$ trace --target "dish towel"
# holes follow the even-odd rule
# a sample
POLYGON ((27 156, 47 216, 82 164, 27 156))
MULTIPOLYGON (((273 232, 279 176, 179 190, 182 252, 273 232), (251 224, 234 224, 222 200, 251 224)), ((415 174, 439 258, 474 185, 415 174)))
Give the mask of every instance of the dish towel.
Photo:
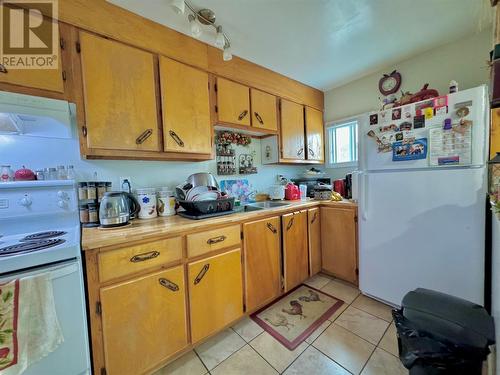
POLYGON ((52 287, 52 280, 50 272, 25 278, 18 280, 13 280, 5 284, 0 284, 0 375, 20 375, 32 364, 38 361, 56 349, 64 340, 60 326, 57 318, 52 287))

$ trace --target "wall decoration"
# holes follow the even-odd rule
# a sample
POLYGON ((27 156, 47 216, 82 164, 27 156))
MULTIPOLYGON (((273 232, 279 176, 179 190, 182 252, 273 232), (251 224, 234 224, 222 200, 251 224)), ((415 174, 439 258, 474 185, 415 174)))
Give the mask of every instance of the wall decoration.
POLYGON ((404 122, 400 124, 399 129, 401 131, 408 131, 412 129, 412 124, 409 122, 404 122))
POLYGON ((438 91, 434 89, 428 89, 429 84, 427 83, 426 83, 419 92, 415 93, 412 97, 410 101, 412 103, 413 103, 429 99, 436 97, 440 96, 439 95, 438 91))
POLYGON ((239 156, 239 173, 242 174, 253 174, 257 173, 257 168, 253 165, 254 161, 253 156, 252 154, 242 154, 240 155, 239 156))
POLYGON ((425 126, 425 116, 423 115, 418 115, 414 117, 413 121, 413 125, 414 129, 424 128, 425 126))
POLYGON ((393 153, 392 161, 398 161, 404 161, 424 159, 427 157, 427 138, 421 138, 411 142, 407 141, 400 141, 393 143, 392 147, 393 153))
POLYGON ((413 116, 412 110, 412 106, 406 106, 402 108, 402 118, 408 120, 412 118, 413 116))
POLYGON ((251 142, 251 137, 247 135, 239 133, 228 131, 222 131, 217 133, 216 138, 216 144, 234 144, 242 146, 246 146, 250 144, 251 142))
POLYGON ((413 95, 414 94, 408 91, 406 92, 401 91, 402 96, 401 97, 395 104, 395 107, 402 106, 406 105, 411 103, 411 99, 413 95))
POLYGON ((370 120, 370 125, 374 125, 378 124, 378 114, 371 114, 369 118, 370 120))
POLYGON ((391 124, 389 125, 380 127, 379 130, 379 132, 383 133, 385 132, 394 131, 398 131, 399 129, 397 125, 395 124, 391 124))
POLYGON ((401 110, 400 108, 396 108, 392 110, 392 120, 397 120, 401 119, 401 110))
POLYGON ((377 144, 378 152, 381 153, 390 152, 392 148, 391 143, 391 137, 395 136, 393 135, 390 137, 382 136, 383 137, 378 137, 374 131, 370 130, 367 134, 367 136, 373 139, 377 144))
POLYGON ((429 107, 424 109, 423 110, 423 114, 426 120, 432 119, 434 115, 434 109, 429 107))
POLYGON ((385 96, 396 93, 399 89, 401 85, 402 79, 401 74, 395 70, 389 74, 384 74, 383 76, 379 81, 379 91, 385 96))
POLYGON ((440 128, 434 128, 429 130, 430 144, 429 162, 431 166, 455 165, 467 165, 471 164, 472 148, 471 128, 467 127, 463 134, 454 130, 461 125, 459 124, 453 124, 453 130, 444 130, 440 128))

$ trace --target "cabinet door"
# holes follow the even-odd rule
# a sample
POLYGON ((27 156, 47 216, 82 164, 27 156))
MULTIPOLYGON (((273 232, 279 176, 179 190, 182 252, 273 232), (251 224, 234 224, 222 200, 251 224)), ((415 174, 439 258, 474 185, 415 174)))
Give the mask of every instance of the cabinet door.
MULTIPOLYGON (((32 88, 42 89, 52 91, 63 93, 64 91, 64 84, 62 75, 61 60, 62 55, 59 49, 58 69, 11 69, 7 68, 3 71, 0 72, 0 82, 32 88)), ((57 22, 53 21, 53 27, 58 27, 57 22)), ((3 9, 5 13, 8 9, 3 9)))
POLYGON ((277 98, 273 95, 254 89, 250 89, 251 98, 252 118, 252 126, 259 128, 276 131, 278 130, 277 119, 277 98))
POLYGON ((156 100, 154 62, 153 55, 117 42, 83 32, 80 35, 82 69, 84 88, 85 114, 87 131, 87 143, 89 148, 159 151, 158 134, 158 117, 156 100))
POLYGON ((241 259, 241 249, 228 252, 188 264, 189 295, 190 305, 191 329, 192 342, 195 343, 229 324, 240 317, 243 313, 243 293, 241 259))
POLYGON ((490 159, 495 157, 496 153, 500 152, 500 108, 495 108, 491 110, 491 118, 490 141, 490 159))
POLYGON ((287 159, 304 160, 306 154, 305 150, 304 107, 301 105, 287 100, 281 99, 281 146, 282 158, 287 159))
POLYGON ((217 104, 218 118, 219 122, 242 125, 250 125, 251 122, 249 88, 245 86, 222 78, 217 78, 217 104))
POLYGON ((306 106, 305 109, 306 133, 307 151, 307 159, 310 160, 324 161, 324 136, 323 113, 320 111, 306 106))
POLYGON ((272 300, 279 295, 281 290, 280 243, 280 217, 274 217, 245 224, 243 225, 244 239, 244 243, 246 302, 247 311, 253 310, 272 300))
POLYGON ((319 208, 308 209, 308 229, 309 249, 309 253, 310 275, 312 276, 316 274, 321 271, 321 237, 320 216, 320 212, 319 208))
POLYGON ((106 369, 108 374, 134 375, 144 373, 164 360, 187 346, 187 327, 184 277, 183 266, 140 277, 101 289, 100 294, 102 309, 102 324, 106 369))
POLYGON ((307 279, 309 275, 307 225, 307 211, 301 211, 282 216, 283 249, 284 265, 285 292, 288 291, 307 279))
POLYGON ((160 57, 160 73, 162 106, 164 147, 165 151, 175 152, 209 154, 212 147, 212 130, 210 119, 208 77, 207 73, 164 57, 160 57))
POLYGON ((356 234, 357 230, 356 217, 356 211, 352 209, 321 207, 321 228, 322 260, 322 269, 342 279, 352 283, 357 283, 357 243, 356 234))

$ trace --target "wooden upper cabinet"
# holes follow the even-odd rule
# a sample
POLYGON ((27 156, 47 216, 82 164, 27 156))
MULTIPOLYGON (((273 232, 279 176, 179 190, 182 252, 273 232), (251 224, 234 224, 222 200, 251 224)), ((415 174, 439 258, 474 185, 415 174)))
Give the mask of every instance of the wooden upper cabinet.
POLYGON ((237 319, 243 314, 243 292, 241 258, 241 250, 237 249, 228 252, 194 262, 188 264, 188 272, 191 332, 192 342, 195 343, 221 329, 237 319))
POLYGON ((320 111, 310 107, 305 106, 305 111, 306 136, 307 150, 307 159, 309 160, 324 161, 324 136, 323 113, 320 111))
POLYGON ((288 214, 282 216, 283 253, 283 257, 285 286, 285 291, 289 291, 307 279, 309 275, 308 250, 307 223, 307 211, 301 211, 288 214))
POLYGON ((321 271, 321 240, 320 213, 320 209, 316 207, 308 210, 308 234, 309 252, 309 256, 310 276, 313 276, 321 271))
MULTIPOLYGON (((57 69, 11 69, 7 67, 5 71, 0 72, 0 82, 31 88, 40 89, 62 93, 64 92, 64 82, 62 72, 62 54, 58 44, 55 48, 59 48, 59 58, 57 63, 58 65, 57 69)), ((59 28, 57 22, 53 21, 53 27, 59 28)))
POLYGON ((276 96, 251 88, 250 91, 252 115, 252 126, 255 127, 268 130, 277 131, 278 129, 277 102, 276 96))
POLYGON ((238 83, 221 78, 217 78, 217 104, 218 122, 225 123, 250 126, 251 122, 250 103, 250 90, 248 87, 238 83))
POLYGON ((490 140, 490 159, 494 158, 499 151, 500 153, 500 108, 495 108, 491 110, 491 117, 490 140))
POLYGON ((304 125, 304 106, 284 99, 281 99, 281 153, 283 159, 287 159, 304 160, 306 156, 304 132, 305 132, 304 125))
POLYGON ((102 310, 102 331, 104 342, 105 366, 108 374, 134 375, 146 373, 166 359, 186 347, 188 342, 187 336, 186 295, 183 266, 179 266, 174 268, 143 276, 101 289, 100 294, 102 310))
POLYGON ((162 56, 160 56, 160 65, 161 99, 162 104, 164 151, 172 152, 210 154, 212 150, 212 129, 210 121, 210 112, 208 78, 208 73, 202 71, 162 56))
POLYGON ((280 216, 243 224, 244 240, 244 244, 246 303, 247 311, 251 311, 276 298, 281 293, 281 268, 280 221, 280 216))
POLYGON ((356 209, 351 208, 321 207, 321 235, 322 257, 322 269, 329 273, 334 275, 339 278, 352 283, 357 284, 358 280, 357 274, 358 262, 356 209))
POLYGON ((91 148, 126 150, 159 151, 158 126, 158 115, 155 80, 155 61, 152 54, 123 44, 84 32, 80 32, 81 58, 84 92, 87 146, 91 148))

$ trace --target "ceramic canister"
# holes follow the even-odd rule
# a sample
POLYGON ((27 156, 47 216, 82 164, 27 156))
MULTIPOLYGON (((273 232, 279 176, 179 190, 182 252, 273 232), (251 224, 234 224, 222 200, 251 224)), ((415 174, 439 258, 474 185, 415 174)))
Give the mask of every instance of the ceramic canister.
POLYGON ((168 190, 168 188, 161 188, 157 193, 157 208, 159 216, 170 216, 175 215, 175 199, 173 191, 168 190))
POLYGON ((146 219, 153 218, 157 216, 157 212, 156 205, 157 201, 156 196, 155 189, 149 188, 145 188, 141 189, 136 189, 135 195, 140 205, 140 210, 138 216, 139 219, 146 219))

